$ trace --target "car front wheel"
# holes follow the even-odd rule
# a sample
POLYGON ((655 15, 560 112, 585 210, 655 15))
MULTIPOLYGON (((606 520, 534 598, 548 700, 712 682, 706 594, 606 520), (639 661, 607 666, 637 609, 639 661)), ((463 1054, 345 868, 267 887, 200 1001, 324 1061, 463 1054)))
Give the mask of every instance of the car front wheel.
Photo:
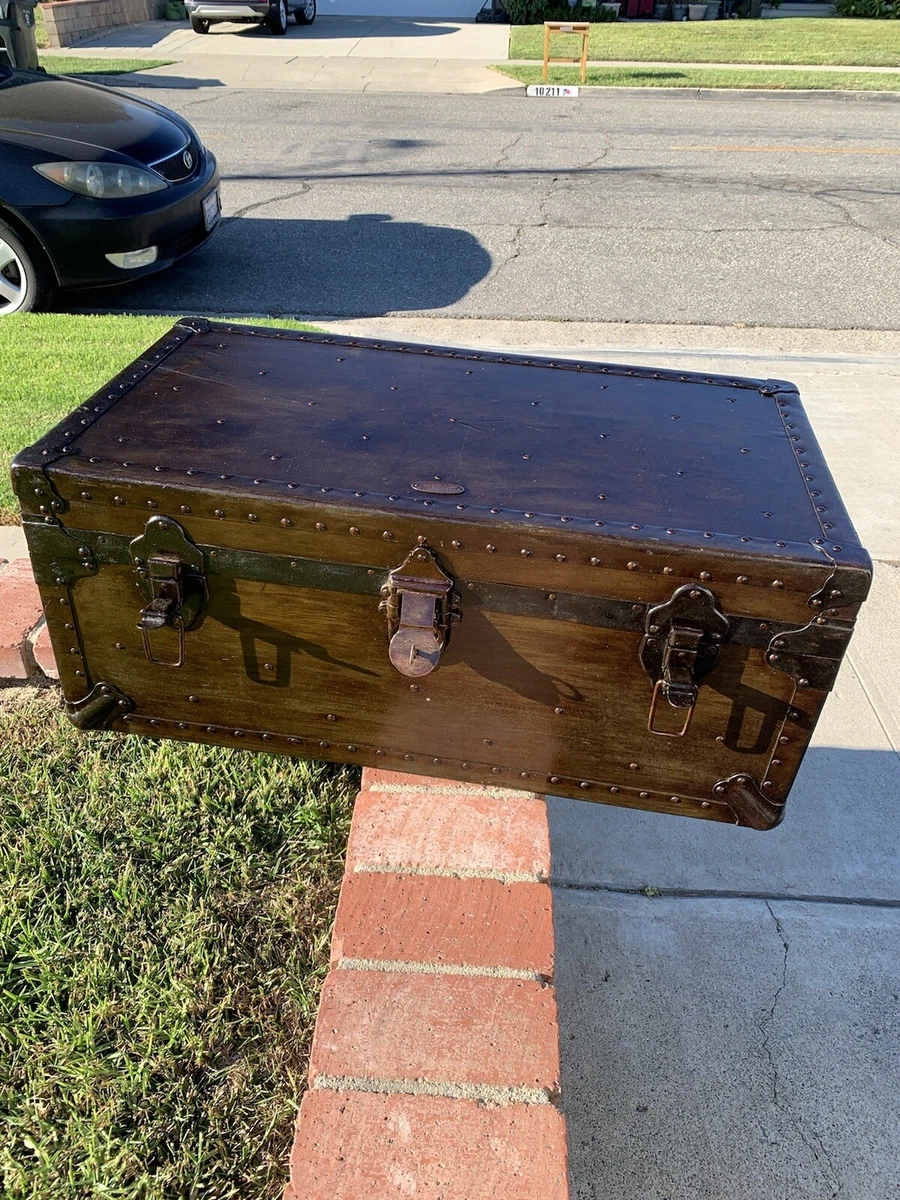
POLYGON ((16 232, 4 222, 0 220, 0 317, 15 313, 34 311, 47 306, 53 293, 53 279, 48 265, 41 254, 27 246, 16 232))
POLYGON ((317 11, 316 0, 302 0, 301 6, 294 10, 294 14, 295 20, 298 25, 310 25, 315 21, 317 11))
POLYGON ((276 35, 283 35, 287 32, 288 17, 287 0, 278 0, 270 8, 268 19, 268 25, 270 32, 276 35))
POLYGON ((198 34, 208 34, 210 29, 210 21, 192 16, 191 16, 191 26, 193 31, 198 34))

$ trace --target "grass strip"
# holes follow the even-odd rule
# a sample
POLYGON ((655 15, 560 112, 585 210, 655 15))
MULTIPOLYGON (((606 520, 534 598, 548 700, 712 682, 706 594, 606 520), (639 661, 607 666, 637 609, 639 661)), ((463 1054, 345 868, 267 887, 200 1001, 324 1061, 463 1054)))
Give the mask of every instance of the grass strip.
MULTIPOLYGON (((9 479, 8 466, 17 451, 35 440, 94 393, 175 323, 177 317, 65 314, 19 314, 0 321, 0 519, 0 524, 19 521, 18 506, 9 479)), ((279 319, 257 320, 242 318, 243 323, 266 324, 298 329, 311 329, 311 325, 279 319)))
MULTIPOLYGON (((643 87, 699 89, 704 88, 793 90, 881 91, 900 92, 900 74, 831 71, 827 72, 753 69, 749 68, 682 68, 674 66, 623 67, 588 67, 586 84, 594 86, 617 87, 643 87)), ((542 67, 505 63, 495 65, 493 69, 524 84, 542 83, 542 67)), ((578 84, 581 80, 579 67, 549 67, 549 82, 560 84, 578 84)))
MULTIPOLYGON (((701 62, 799 65, 900 66, 900 22, 868 19, 804 18, 800 20, 739 20, 704 22, 592 23, 588 56, 603 61, 701 62)), ((512 27, 509 58, 543 60, 543 25, 512 27)))
POLYGON ((48 73, 65 76, 102 75, 113 76, 169 65, 176 60, 149 60, 133 58, 121 59, 65 56, 42 53, 39 56, 40 64, 48 73))
POLYGON ((61 715, 56 690, 10 689, 0 693, 0 1016, 0 1096, 4 1133, 0 1141, 0 1192, 6 1200, 182 1200, 186 1198, 277 1200, 284 1186, 289 1148, 327 950, 357 772, 347 768, 234 750, 103 734, 79 735, 61 715))

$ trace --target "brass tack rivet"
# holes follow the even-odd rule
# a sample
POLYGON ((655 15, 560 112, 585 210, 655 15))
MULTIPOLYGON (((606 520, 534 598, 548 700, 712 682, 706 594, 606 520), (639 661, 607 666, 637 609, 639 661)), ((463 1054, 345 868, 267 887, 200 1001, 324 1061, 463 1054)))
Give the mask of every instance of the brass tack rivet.
POLYGON ((467 762, 464 762, 460 765, 462 765, 463 769, 469 769, 471 768, 471 764, 467 762))
POLYGON ((442 760, 439 758, 433 758, 433 763, 437 765, 441 763, 442 760))
POLYGON ((771 761, 771 766, 780 766, 783 761, 777 758, 773 758, 771 761))
POLYGON ((632 524, 631 528, 635 531, 639 531, 641 528, 641 526, 636 524, 632 524))
POLYGON ((681 798, 677 796, 671 796, 669 800, 673 803, 681 803, 681 798))
POLYGON ((700 571, 700 580, 707 581, 711 580, 711 573, 707 571, 700 571))
POLYGON ((322 748, 329 748, 330 744, 329 742, 325 741, 319 741, 318 745, 322 748))
POLYGON ((586 781, 580 781, 579 787, 586 790, 590 788, 591 786, 590 782, 586 781))
POLYGON ((527 461, 531 459, 531 455, 530 454, 526 454, 522 456, 523 460, 527 461))
POLYGON ((790 741, 787 736, 781 735, 778 740, 780 744, 786 744, 790 741))
POLYGON ((696 599, 700 596, 700 592, 696 589, 692 589, 689 594, 690 598, 696 599))
POLYGON ((337 714, 328 713, 326 719, 333 722, 338 720, 337 714))
POLYGON ((413 759, 413 755, 408 753, 404 755, 404 759, 407 761, 412 761, 413 759))
POLYGON ((736 582, 739 584, 746 584, 748 581, 748 577, 744 575, 738 575, 736 582))
POLYGON ((357 753, 357 746, 353 744, 348 744, 347 747, 348 752, 353 753, 357 753))
POLYGON ((602 501, 604 501, 608 498, 606 494, 599 494, 597 498, 602 501))
POLYGON ((711 807, 711 803, 708 801, 701 801, 701 807, 705 809, 709 809, 711 807))
POLYGON ((552 774, 549 778, 549 783, 556 784, 560 782, 560 777, 552 774))
POLYGON ((554 557, 556 561, 561 563, 567 561, 567 556, 563 554, 558 554, 554 557))
POLYGON ((565 711, 563 707, 557 706, 553 711, 558 715, 562 715, 565 711))
POLYGON ((326 529, 326 525, 320 521, 315 524, 315 529, 319 531, 323 531, 326 529))
POLYGON ((568 516, 561 516, 560 519, 561 522, 568 522, 572 519, 568 516))
POLYGON ((778 589, 783 589, 785 585, 783 581, 777 579, 772 582, 772 587, 778 589))
POLYGON ((548 601, 555 601, 556 597, 556 593, 551 593, 547 596, 548 601))
POLYGON ((488 543, 486 546, 486 550, 491 553, 496 552, 497 547, 493 544, 488 543))
POLYGON ((525 512, 525 517, 531 519, 529 518, 533 518, 535 514, 532 512, 525 512))
POLYGON ((118 650, 125 650, 125 644, 124 644, 120 642, 116 642, 114 647, 118 650))
POLYGON ((264 669, 268 671, 273 671, 276 669, 273 663, 268 662, 264 664, 264 669))
POLYGON ((180 505, 180 512, 184 514, 188 514, 192 511, 191 506, 187 505, 180 505))
POLYGON ((501 772, 501 768, 496 766, 491 769, 493 774, 500 774, 501 772))
POLYGON ((646 791, 641 791, 639 794, 640 798, 645 799, 649 798, 650 797, 650 793, 646 791))
POLYGON ((85 500, 91 500, 92 498, 91 493, 86 491, 82 491, 81 494, 81 498, 85 500))
POLYGON ((351 535, 357 535, 361 532, 358 527, 351 526, 349 530, 351 535))
POLYGON ((620 788, 616 786, 610 786, 608 791, 612 794, 619 794, 620 788))
POLYGON ((420 689, 419 690, 419 685, 415 684, 410 684, 410 690, 414 692, 418 692, 420 689))
POLYGON ((385 755, 385 751, 382 749, 376 749, 375 754, 380 757, 385 755))
POLYGON ((768 656, 768 661, 773 663, 780 661, 780 655, 773 653, 768 656))
POLYGON ((643 606, 639 604, 632 604, 632 612, 642 612, 643 606))
POLYGON ((150 509, 155 509, 159 506, 155 500, 147 500, 147 507, 150 509))
POLYGON ((483 739, 483 744, 488 746, 493 744, 491 739, 483 739))
POLYGON ((285 528, 292 527, 292 521, 288 518, 285 517, 280 520, 280 525, 285 528))
POLYGON ((638 569, 638 564, 634 561, 629 561, 626 565, 628 570, 634 571, 638 569))
POLYGON ((715 794, 719 796, 725 795, 727 790, 725 784, 718 784, 713 789, 715 794))
POLYGON ((533 552, 529 549, 522 549, 519 554, 523 557, 531 557, 533 552))
POLYGON ((529 773, 526 771, 522 771, 524 772, 520 772, 520 778, 525 779, 529 778, 529 773))
POLYGON ((225 511, 220 509, 215 509, 214 514, 217 518, 221 519, 225 517, 225 511))
POLYGON ((601 560, 597 557, 591 557, 589 561, 591 566, 597 566, 601 565, 601 560))
POLYGON ((469 582, 467 585, 467 589, 470 590, 474 590, 475 586, 474 583, 469 582))
POLYGON ((490 511, 492 514, 497 515, 499 514, 500 510, 496 508, 491 508, 490 511))
POLYGON ((640 765, 636 762, 632 762, 630 763, 629 764, 629 769, 632 770, 638 770, 640 765))
POLYGON ((674 568, 668 566, 663 568, 663 573, 670 576, 670 575, 674 574, 674 568))
POLYGON ((762 786, 765 790, 770 790, 774 787, 774 783, 770 780, 764 780, 762 786))
POLYGON ((248 520, 252 522, 257 522, 259 518, 257 514, 250 512, 252 513, 248 513, 248 520))
POLYGON ((805 688, 809 686, 809 679, 802 678, 798 680, 798 688, 805 688))
POLYGON ((75 675, 78 676, 84 676, 84 671, 80 669, 76 669, 75 671, 75 675))
POLYGON ((198 702, 198 697, 195 695, 189 695, 188 698, 189 702, 196 703, 198 702))

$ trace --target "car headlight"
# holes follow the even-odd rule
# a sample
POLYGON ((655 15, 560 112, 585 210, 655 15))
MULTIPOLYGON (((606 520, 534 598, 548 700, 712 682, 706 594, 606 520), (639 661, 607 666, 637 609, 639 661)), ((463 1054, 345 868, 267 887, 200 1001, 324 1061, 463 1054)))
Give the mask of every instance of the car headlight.
POLYGON ((130 198, 162 190, 168 186, 165 180, 153 172, 136 167, 94 162, 52 162, 37 165, 33 168, 40 174, 70 191, 93 198, 108 199, 130 198))

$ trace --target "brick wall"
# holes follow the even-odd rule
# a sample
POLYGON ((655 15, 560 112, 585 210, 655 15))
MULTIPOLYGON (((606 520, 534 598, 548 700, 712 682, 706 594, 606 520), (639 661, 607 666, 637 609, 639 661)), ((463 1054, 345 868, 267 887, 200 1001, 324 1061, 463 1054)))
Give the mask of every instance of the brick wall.
POLYGON ((92 35, 117 26, 128 25, 158 19, 162 14, 166 0, 56 0, 42 5, 50 47, 65 47, 92 35))

